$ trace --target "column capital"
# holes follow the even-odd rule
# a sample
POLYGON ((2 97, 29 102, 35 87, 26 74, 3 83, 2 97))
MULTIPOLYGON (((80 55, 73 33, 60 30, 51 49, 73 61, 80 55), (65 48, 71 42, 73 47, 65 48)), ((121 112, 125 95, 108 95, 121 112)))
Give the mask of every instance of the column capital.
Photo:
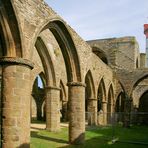
POLYGON ((45 89, 50 89, 59 90, 60 92, 61 88, 54 86, 45 86, 45 89))
POLYGON ((30 61, 30 60, 17 57, 1 57, 0 60, 0 65, 4 65, 8 64, 15 65, 21 65, 29 67, 31 69, 33 69, 34 65, 33 62, 30 61))
POLYGON ((79 86, 86 87, 86 84, 82 82, 69 82, 68 81, 67 86, 79 86))
POLYGON ((92 101, 97 101, 97 99, 95 98, 90 98, 87 100, 92 101))
POLYGON ((107 104, 107 101, 102 101, 103 104, 107 104))

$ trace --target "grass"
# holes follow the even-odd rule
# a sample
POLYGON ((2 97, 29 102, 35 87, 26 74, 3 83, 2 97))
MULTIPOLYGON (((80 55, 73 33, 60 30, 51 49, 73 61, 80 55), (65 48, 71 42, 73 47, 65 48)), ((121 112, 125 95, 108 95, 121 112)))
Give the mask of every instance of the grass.
POLYGON ((61 132, 56 133, 52 132, 48 132, 44 130, 36 131, 32 131, 31 134, 31 148, 76 148, 74 147, 81 148, 127 148, 125 147, 132 148, 147 148, 148 146, 148 127, 140 126, 134 126, 128 129, 120 126, 118 126, 114 128, 110 127, 88 127, 86 131, 86 139, 84 144, 82 145, 76 145, 76 146, 68 144, 68 130, 67 128, 63 128, 62 127, 61 132), (117 139, 120 140, 114 143, 112 140, 112 138, 114 135, 114 139, 117 139), (144 143, 147 143, 147 145, 144 145, 144 143), (135 142, 135 144, 134 144, 131 142, 135 142), (141 142, 141 144, 139 143, 137 142, 141 142), (143 145, 142 143, 143 141, 143 145))

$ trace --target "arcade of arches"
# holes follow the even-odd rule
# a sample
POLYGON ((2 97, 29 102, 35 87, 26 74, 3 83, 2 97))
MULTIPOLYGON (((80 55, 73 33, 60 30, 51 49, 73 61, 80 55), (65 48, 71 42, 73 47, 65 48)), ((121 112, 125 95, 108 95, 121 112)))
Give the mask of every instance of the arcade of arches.
MULTIPOLYGON (((11 0, 0 0, 0 63, 1 97, 0 101, 1 123, 1 144, 3 148, 7 148, 11 145, 14 148, 23 146, 30 147, 30 120, 42 120, 46 121, 46 130, 55 132, 60 131, 60 122, 69 122, 69 142, 72 144, 83 144, 85 140, 85 122, 87 121, 89 125, 103 125, 110 124, 113 112, 135 112, 133 111, 147 112, 148 100, 148 70, 139 62, 144 60, 144 56, 140 56, 138 43, 134 37, 129 37, 115 38, 99 40, 85 41, 79 37, 73 29, 67 25, 65 21, 50 8, 47 5, 43 0, 31 0, 25 1, 11 0)), ((141 116, 141 123, 148 124, 146 117, 141 116)), ((125 120, 119 117, 119 121, 125 120)))

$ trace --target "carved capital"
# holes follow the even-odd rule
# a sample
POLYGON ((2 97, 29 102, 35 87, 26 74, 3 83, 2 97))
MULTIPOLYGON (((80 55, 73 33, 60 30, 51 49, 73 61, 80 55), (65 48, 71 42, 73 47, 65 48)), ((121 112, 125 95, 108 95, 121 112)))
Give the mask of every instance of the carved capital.
POLYGON ((68 81, 67 86, 79 86, 86 87, 86 84, 81 82, 69 82, 68 81))
POLYGON ((92 101, 97 101, 97 99, 95 98, 90 98, 87 100, 92 101))
POLYGON ((4 57, 0 58, 0 65, 8 65, 6 64, 15 65, 21 65, 29 67, 31 69, 33 69, 34 65, 32 62, 26 59, 15 57, 4 57))

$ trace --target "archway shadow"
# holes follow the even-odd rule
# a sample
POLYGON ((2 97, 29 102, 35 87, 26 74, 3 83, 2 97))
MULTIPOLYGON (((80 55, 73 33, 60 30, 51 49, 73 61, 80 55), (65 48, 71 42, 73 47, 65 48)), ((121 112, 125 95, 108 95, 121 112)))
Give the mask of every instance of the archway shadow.
POLYGON ((37 131, 31 131, 31 137, 38 138, 45 140, 51 141, 55 142, 60 143, 68 144, 68 141, 61 139, 49 137, 44 136, 40 135, 39 136, 37 131))
MULTIPOLYGON (((90 135, 89 134, 89 139, 86 138, 85 143, 81 145, 71 145, 61 146, 57 148, 120 148, 118 147, 123 148, 127 147, 130 148, 146 148, 148 145, 148 144, 143 142, 143 143, 139 141, 139 143, 133 139, 130 139, 134 141, 131 141, 126 140, 126 133, 128 136, 128 133, 126 131, 129 131, 130 133, 135 129, 127 129, 125 128, 121 130, 123 131, 118 131, 120 132, 114 135, 116 137, 112 137, 113 132, 111 128, 109 127, 100 127, 100 128, 96 130, 95 126, 94 128, 88 128, 87 131, 88 131, 90 135), (123 132, 125 131, 125 133, 123 133, 125 140, 121 136, 121 132, 123 132), (95 136, 90 136, 93 134, 95 136)), ((145 142, 147 142, 146 140, 145 142)), ((146 137, 146 134, 145 135, 146 137)))
POLYGON ((30 144, 26 143, 23 144, 16 148, 30 148, 30 144))

